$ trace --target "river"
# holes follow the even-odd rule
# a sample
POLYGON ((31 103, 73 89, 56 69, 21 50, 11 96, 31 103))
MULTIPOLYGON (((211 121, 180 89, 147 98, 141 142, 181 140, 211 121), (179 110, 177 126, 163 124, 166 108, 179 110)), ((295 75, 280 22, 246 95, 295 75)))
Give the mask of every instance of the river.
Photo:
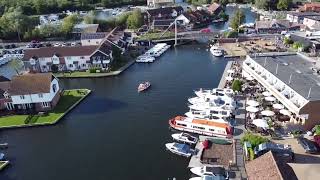
POLYGON ((217 87, 227 61, 224 58, 213 58, 204 45, 189 45, 170 49, 158 60, 151 64, 135 64, 119 76, 115 77, 91 79, 61 79, 60 82, 65 89, 80 88, 88 88, 93 90, 92 94, 56 125, 45 127, 3 130, 0 135, 1 142, 9 142, 9 147, 5 152, 12 164, 0 174, 0 180, 55 180, 59 179, 70 180, 134 180, 164 180, 175 177, 179 180, 189 179, 190 174, 187 168, 189 160, 166 151, 164 144, 171 141, 171 133, 168 128, 168 119, 176 115, 181 115, 187 111, 187 98, 195 95, 192 91, 200 87, 207 88, 217 87), (149 80, 152 84, 151 89, 144 93, 137 93, 137 86, 139 82, 149 80))

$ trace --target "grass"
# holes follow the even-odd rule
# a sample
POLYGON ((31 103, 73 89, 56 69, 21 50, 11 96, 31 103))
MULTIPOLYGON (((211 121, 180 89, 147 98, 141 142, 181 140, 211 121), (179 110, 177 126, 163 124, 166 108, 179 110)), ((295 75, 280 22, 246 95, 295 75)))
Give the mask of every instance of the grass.
POLYGON ((68 109, 69 108, 76 103, 83 97, 90 92, 87 91, 89 90, 82 89, 80 90, 65 90, 62 95, 56 107, 55 108, 44 115, 15 115, 3 117, 0 118, 0 128, 3 127, 22 126, 37 125, 48 124, 52 124, 56 123, 59 119, 68 109))
MULTIPOLYGON (((162 33, 163 32, 156 32, 154 33, 147 33, 138 37, 138 40, 153 40, 160 39, 160 37, 162 33)), ((167 32, 161 37, 162 39, 167 38, 174 38, 174 33, 172 32, 168 32, 170 31, 167 32)))

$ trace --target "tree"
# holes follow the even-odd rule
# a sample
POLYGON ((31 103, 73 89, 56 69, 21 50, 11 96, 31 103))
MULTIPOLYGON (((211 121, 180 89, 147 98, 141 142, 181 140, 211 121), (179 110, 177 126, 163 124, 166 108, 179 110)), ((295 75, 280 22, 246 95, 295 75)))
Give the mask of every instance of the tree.
POLYGON ((236 91, 240 92, 241 90, 242 82, 239 80, 237 79, 233 81, 232 85, 232 89, 235 91, 236 91))
POLYGON ((73 29, 75 24, 79 21, 79 19, 78 15, 74 14, 75 15, 70 15, 64 18, 62 23, 61 30, 63 33, 67 34, 71 33, 73 29))
POLYGON ((243 11, 239 9, 240 10, 237 10, 231 20, 230 24, 231 28, 235 29, 233 30, 238 30, 240 25, 245 22, 245 15, 243 11))
POLYGON ((59 68, 58 67, 56 64, 52 64, 51 66, 51 70, 53 73, 57 73, 59 68))
POLYGON ((279 0, 277 4, 277 9, 280 10, 287 10, 291 4, 292 2, 289 0, 279 0))
POLYGON ((121 52, 122 52, 119 48, 114 45, 112 45, 112 55, 115 61, 121 61, 121 52))
POLYGON ((267 9, 268 5, 268 1, 266 0, 255 0, 255 6, 259 9, 267 9))
POLYGON ((143 17, 140 10, 135 10, 132 12, 133 13, 129 15, 127 19, 127 24, 128 28, 135 29, 140 28, 143 24, 143 17))
POLYGON ((289 44, 293 44, 293 42, 290 38, 286 37, 284 39, 284 44, 289 45, 289 44))
POLYGON ((23 62, 21 60, 17 59, 12 59, 9 63, 9 67, 10 67, 15 70, 17 75, 19 75, 19 69, 23 66, 23 62))

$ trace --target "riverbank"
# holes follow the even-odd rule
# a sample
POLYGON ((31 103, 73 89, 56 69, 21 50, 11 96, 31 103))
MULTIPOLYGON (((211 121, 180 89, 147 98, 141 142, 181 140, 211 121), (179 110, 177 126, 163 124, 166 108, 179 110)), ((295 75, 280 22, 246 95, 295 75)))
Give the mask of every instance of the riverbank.
POLYGON ((51 125, 55 124, 74 108, 91 93, 91 90, 87 89, 75 89, 71 90, 66 90, 62 92, 62 95, 57 105, 53 110, 48 112, 48 114, 42 115, 14 115, 2 117, 0 119, 0 129, 7 128, 30 127, 34 126, 51 125))
POLYGON ((106 73, 96 73, 84 72, 80 72, 62 73, 54 73, 55 76, 59 78, 96 78, 101 77, 116 76, 120 74, 128 68, 135 63, 135 60, 132 60, 127 63, 127 64, 115 71, 110 72, 106 73))

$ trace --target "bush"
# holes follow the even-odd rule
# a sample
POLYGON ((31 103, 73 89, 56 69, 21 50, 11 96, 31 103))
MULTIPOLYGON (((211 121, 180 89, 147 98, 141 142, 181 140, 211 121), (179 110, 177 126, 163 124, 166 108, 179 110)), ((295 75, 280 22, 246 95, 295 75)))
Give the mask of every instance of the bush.
POLYGON ((320 125, 316 125, 315 128, 315 135, 320 135, 320 125))
POLYGON ((101 68, 100 68, 93 67, 89 69, 90 74, 91 73, 94 73, 101 72, 101 68))
POLYGON ((298 42, 294 42, 293 44, 293 48, 296 49, 302 48, 303 47, 302 43, 298 42))
POLYGON ((239 80, 237 79, 233 81, 232 86, 233 91, 237 91, 240 92, 241 90, 242 82, 239 80))
POLYGON ((226 33, 226 38, 237 38, 238 36, 238 32, 236 31, 228 31, 230 32, 226 33))
POLYGON ((254 158, 254 152, 252 148, 248 148, 249 159, 251 162, 254 158))
POLYGON ((293 42, 290 38, 286 37, 284 39, 284 44, 289 45, 289 44, 293 44, 293 42))
POLYGON ((241 144, 242 144, 246 141, 248 141, 251 145, 253 150, 256 146, 257 146, 262 143, 268 142, 269 141, 268 139, 258 135, 255 135, 251 133, 245 133, 245 134, 241 139, 241 144))

